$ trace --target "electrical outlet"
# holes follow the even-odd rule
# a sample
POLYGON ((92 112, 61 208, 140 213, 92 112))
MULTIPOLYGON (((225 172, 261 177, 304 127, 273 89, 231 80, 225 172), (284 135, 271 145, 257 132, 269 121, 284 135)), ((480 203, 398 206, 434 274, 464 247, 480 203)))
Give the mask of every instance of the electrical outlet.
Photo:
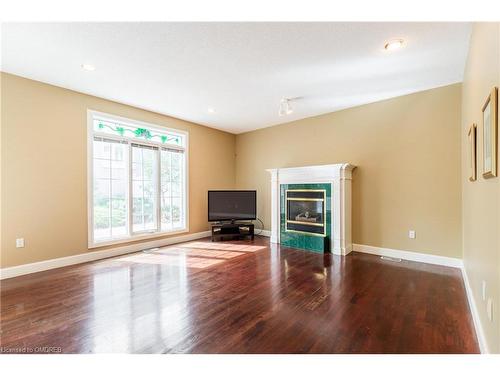
POLYGON ((491 321, 489 322, 493 322, 493 300, 490 298, 489 297, 487 304, 487 311, 488 319, 491 321))
POLYGON ((25 247, 25 243, 24 238, 19 238, 17 239, 16 240, 16 248, 23 248, 25 247))
POLYGON ((416 232, 413 230, 409 230, 408 235, 409 238, 411 239, 415 239, 416 237, 416 232))
POLYGON ((482 282, 482 297, 483 301, 486 301, 486 282, 484 279, 482 282))

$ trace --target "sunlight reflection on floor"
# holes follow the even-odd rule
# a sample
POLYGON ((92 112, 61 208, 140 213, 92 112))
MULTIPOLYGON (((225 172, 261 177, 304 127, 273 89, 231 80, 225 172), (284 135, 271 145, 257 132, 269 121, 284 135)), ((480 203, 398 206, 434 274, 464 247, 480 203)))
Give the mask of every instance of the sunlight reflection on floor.
POLYGON ((241 251, 244 252, 254 252, 266 248, 265 246, 261 246, 246 244, 245 243, 241 244, 230 243, 214 242, 190 242, 178 245, 177 247, 186 248, 208 249, 219 250, 241 251))
POLYGON ((224 262, 224 259, 215 259, 186 256, 185 254, 178 254, 175 256, 170 256, 170 254, 160 254, 150 253, 152 254, 143 253, 117 259, 117 261, 147 264, 167 265, 191 268, 204 268, 224 262))
POLYGON ((185 250, 187 249, 169 248, 164 248, 162 249, 156 250, 152 252, 153 254, 176 255, 180 255, 184 254, 190 257, 205 257, 210 258, 229 259, 243 254, 241 252, 227 251, 210 250, 198 249, 193 249, 185 250))
POLYGON ((183 267, 201 269, 209 267, 240 256, 249 253, 267 248, 264 246, 259 246, 247 244, 196 242, 190 242, 182 244, 158 249, 149 252, 136 254, 121 258, 116 259, 117 261, 147 264, 169 265, 183 267))

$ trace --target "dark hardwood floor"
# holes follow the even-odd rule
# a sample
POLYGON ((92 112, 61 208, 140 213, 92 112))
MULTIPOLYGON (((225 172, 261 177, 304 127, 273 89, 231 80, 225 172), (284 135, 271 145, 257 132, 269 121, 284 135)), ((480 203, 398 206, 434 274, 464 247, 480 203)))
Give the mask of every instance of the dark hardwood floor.
POLYGON ((456 269, 406 261, 395 263, 382 260, 377 256, 353 253, 346 257, 318 254, 271 245, 267 238, 258 237, 253 241, 225 242, 195 241, 168 247, 149 253, 139 253, 8 279, 1 282, 1 345, 3 352, 34 351, 49 347, 67 353, 112 352, 169 353, 478 353, 478 348, 460 271, 456 269))

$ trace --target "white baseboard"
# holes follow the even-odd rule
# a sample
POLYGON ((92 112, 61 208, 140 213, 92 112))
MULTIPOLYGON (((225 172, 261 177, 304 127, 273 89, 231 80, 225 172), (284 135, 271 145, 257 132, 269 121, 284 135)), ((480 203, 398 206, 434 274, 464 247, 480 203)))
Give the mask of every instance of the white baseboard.
POLYGON ((255 234, 258 235, 265 236, 267 237, 271 237, 271 231, 267 230, 262 230, 258 233, 255 234))
POLYGON ((488 354, 489 350, 483 329, 480 321, 479 314, 475 300, 467 273, 464 265, 461 269, 466 292, 471 313, 481 353, 488 354))
POLYGON ((459 268, 462 268, 464 262, 459 258, 447 257, 429 254, 400 250, 385 248, 370 246, 369 245, 353 244, 353 251, 371 254, 375 255, 393 257, 413 261, 459 268))
POLYGON ((57 258, 49 260, 9 267, 0 269, 0 280, 37 272, 43 271, 86 262, 117 256, 149 249, 199 239, 211 236, 211 231, 205 231, 184 235, 127 245, 99 251, 90 251, 86 253, 79 254, 72 256, 57 258))

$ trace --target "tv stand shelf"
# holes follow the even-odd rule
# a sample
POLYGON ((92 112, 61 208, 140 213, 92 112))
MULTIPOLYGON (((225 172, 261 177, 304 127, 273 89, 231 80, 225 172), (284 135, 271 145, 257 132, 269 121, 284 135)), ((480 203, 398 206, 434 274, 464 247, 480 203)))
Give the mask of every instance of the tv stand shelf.
POLYGON ((225 223, 221 224, 212 224, 211 230, 212 236, 212 241, 221 240, 228 237, 232 239, 236 238, 240 239, 246 236, 251 236, 252 241, 254 238, 254 224, 250 223, 225 223))

